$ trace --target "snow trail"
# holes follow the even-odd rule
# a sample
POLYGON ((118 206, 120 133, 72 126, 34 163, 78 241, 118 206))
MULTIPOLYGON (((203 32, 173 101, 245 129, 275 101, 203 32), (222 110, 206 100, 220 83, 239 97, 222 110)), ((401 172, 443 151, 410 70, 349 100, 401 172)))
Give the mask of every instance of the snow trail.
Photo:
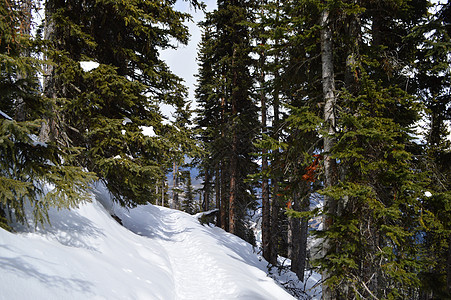
POLYGON ((266 262, 260 261, 252 246, 239 238, 216 227, 202 226, 195 217, 179 211, 172 210, 167 208, 149 205, 139 210, 131 210, 125 215, 124 226, 141 235, 146 236, 158 242, 165 251, 166 258, 169 262, 175 288, 175 300, 240 299, 294 299, 282 289, 270 278, 266 276, 266 262), (146 217, 136 214, 146 212, 146 217))
POLYGON ((219 228, 201 225, 195 217, 182 212, 151 205, 145 205, 130 209, 118 207, 107 198, 108 194, 100 191, 98 199, 72 210, 50 210, 51 227, 24 228, 21 233, 14 234, 0 229, 0 300, 23 300, 27 299, 46 300, 110 299, 115 300, 226 300, 234 299, 253 300, 294 299, 266 274, 266 262, 259 260, 251 245, 219 228), (123 227, 109 215, 117 215, 122 221, 123 227))
POLYGON ((186 227, 189 220, 185 220, 178 214, 167 211, 163 219, 164 225, 171 236, 167 236, 168 240, 163 239, 159 243, 166 249, 172 268, 176 290, 176 294, 180 300, 189 299, 196 299, 201 292, 204 299, 215 299, 218 295, 218 291, 222 291, 224 297, 228 294, 233 293, 234 289, 233 285, 227 281, 227 277, 222 270, 218 268, 219 262, 205 247, 202 243, 202 239, 197 237, 192 227, 186 227))

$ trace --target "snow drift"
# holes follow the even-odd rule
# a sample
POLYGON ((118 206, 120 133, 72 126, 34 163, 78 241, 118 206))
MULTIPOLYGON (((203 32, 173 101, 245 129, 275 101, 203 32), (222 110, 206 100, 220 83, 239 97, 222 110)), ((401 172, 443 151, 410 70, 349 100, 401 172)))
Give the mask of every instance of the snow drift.
POLYGON ((240 239, 216 227, 202 226, 195 217, 182 212, 151 205, 142 206, 128 210, 112 205, 104 191, 98 189, 93 203, 87 203, 74 210, 50 211, 51 226, 17 234, 16 235, 0 229, 0 299, 176 299, 294 299, 266 273, 267 262, 260 260, 252 246, 240 239), (123 226, 111 217, 113 213, 121 219, 123 226))

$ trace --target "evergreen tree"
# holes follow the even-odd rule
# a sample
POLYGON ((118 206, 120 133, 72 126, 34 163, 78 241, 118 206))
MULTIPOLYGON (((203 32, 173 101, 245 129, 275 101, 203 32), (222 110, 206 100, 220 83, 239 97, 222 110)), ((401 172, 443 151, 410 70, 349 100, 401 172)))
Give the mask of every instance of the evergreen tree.
POLYGON ((409 128, 416 121, 419 107, 412 96, 401 89, 407 78, 401 74, 402 68, 394 58, 394 54, 406 64, 412 61, 413 44, 400 45, 399 36, 407 36, 409 29, 425 12, 425 1, 415 7, 401 6, 391 8, 390 14, 403 22, 394 22, 376 10, 372 10, 371 3, 364 3, 360 6, 352 3, 344 4, 339 10, 333 1, 327 8, 329 15, 327 24, 337 33, 331 45, 335 57, 332 67, 343 72, 335 77, 341 79, 343 90, 335 101, 336 123, 334 133, 336 144, 327 150, 331 157, 339 160, 340 175, 335 175, 339 181, 333 185, 327 184, 323 194, 335 204, 327 206, 327 217, 330 221, 323 232, 326 247, 321 265, 326 271, 325 285, 329 288, 324 295, 327 299, 348 298, 355 296, 385 298, 411 298, 417 295, 419 284, 418 274, 426 262, 418 256, 418 237, 423 229, 420 212, 423 208, 419 199, 420 191, 424 183, 419 175, 415 173, 410 144, 409 128), (362 39, 362 22, 373 21, 370 41, 362 39))
POLYGON ((171 73, 168 67, 159 57, 159 50, 172 47, 171 38, 178 42, 187 43, 188 33, 182 22, 190 16, 172 9, 173 1, 54 1, 46 1, 46 30, 50 45, 46 55, 56 64, 49 72, 45 90, 48 97, 57 100, 59 111, 58 115, 59 131, 67 136, 55 138, 84 148, 82 164, 105 181, 114 198, 125 206, 154 200, 158 197, 156 185, 164 180, 164 171, 172 165, 174 154, 179 157, 189 143, 187 128, 165 124, 158 106, 163 103, 174 105, 178 111, 185 109, 186 88, 181 85, 181 79, 171 73), (100 66, 85 73, 80 66, 80 61, 96 61, 100 66), (152 128, 154 135, 150 136, 143 135, 143 128, 152 128))
POLYGON ((192 214, 196 211, 194 200, 193 186, 192 185, 191 174, 189 170, 183 172, 183 180, 185 183, 185 189, 184 198, 182 202, 182 210, 190 214, 192 214))
POLYGON ((257 109, 250 93, 253 84, 250 75, 250 67, 252 62, 249 56, 250 50, 250 42, 248 28, 245 22, 250 19, 249 10, 250 3, 246 1, 218 1, 218 9, 212 13, 208 14, 204 26, 204 33, 201 52, 201 68, 199 81, 203 83, 197 91, 197 97, 202 108, 199 119, 205 118, 208 120, 197 123, 203 130, 204 139, 216 139, 212 146, 211 156, 219 159, 214 163, 220 172, 221 190, 220 220, 222 227, 242 237, 246 236, 246 226, 244 222, 246 211, 253 202, 252 189, 245 180, 250 170, 255 169, 255 164, 252 160, 253 147, 252 142, 256 134, 257 122, 256 113, 257 109), (219 127, 203 126, 207 122, 216 122, 220 121, 219 127), (217 117, 216 120, 206 114, 207 110, 217 117), (211 78, 205 77, 210 71, 211 78))
POLYGON ((318 159, 311 156, 318 151, 319 139, 315 131, 319 124, 319 98, 315 84, 318 80, 320 63, 316 54, 319 48, 318 35, 314 33, 319 11, 312 3, 308 4, 300 1, 265 1, 258 16, 260 21, 256 29, 259 38, 265 40, 265 44, 259 44, 257 54, 264 52, 266 62, 263 67, 266 72, 265 92, 273 108, 274 113, 272 125, 259 146, 270 149, 270 167, 266 175, 270 177, 272 186, 271 233, 270 261, 276 263, 277 253, 287 255, 292 261, 291 269, 303 280, 306 258, 307 218, 298 219, 292 209, 306 211, 309 206, 309 195, 314 189, 314 178, 305 173, 310 165, 318 163, 318 159), (291 215, 288 219, 280 212, 288 207, 291 215), (288 114, 280 114, 280 105, 287 107, 288 114), (288 221, 288 233, 284 228, 288 221))
MULTIPOLYGON (((414 61, 416 42, 401 40, 399 36, 406 37, 425 14, 426 1, 417 1, 413 7, 403 3, 380 2, 375 8, 373 2, 352 3, 331 1, 321 4, 303 1, 295 1, 287 5, 286 15, 291 16, 289 26, 280 26, 285 30, 288 43, 284 45, 289 54, 288 74, 293 76, 282 81, 294 87, 282 86, 282 90, 293 106, 289 120, 292 137, 286 140, 287 163, 292 164, 293 168, 284 167, 289 178, 308 178, 320 175, 326 187, 322 193, 326 198, 326 228, 318 234, 325 239, 323 259, 319 262, 324 273, 325 299, 359 297, 414 297, 419 291, 419 272, 428 263, 421 254, 418 237, 424 234, 423 220, 419 211, 427 211, 420 199, 424 182, 421 175, 413 172, 419 169, 413 154, 414 148, 409 137, 409 128, 416 121, 419 108, 418 103, 402 89, 407 86, 408 79, 405 75, 405 67, 414 61), (320 150, 319 132, 323 137, 323 158, 308 164, 308 157, 320 150), (306 158, 297 160, 287 154, 298 148, 298 153, 305 153, 306 158), (300 138, 307 147, 306 141, 311 141, 308 154, 296 143, 300 138), (337 159, 340 164, 327 170, 328 156, 330 161, 337 159), (322 46, 323 70, 319 69, 318 54, 322 46), (317 90, 324 88, 325 101, 321 104, 317 90), (322 131, 318 132, 320 115, 324 118, 322 131), (323 107, 324 115, 318 111, 317 107, 323 107), (363 38, 363 30, 371 28, 363 38), (333 82, 327 88, 328 79, 333 82)), ((291 212, 292 216, 307 217, 312 214, 291 212)), ((289 192, 287 199, 298 199, 297 194, 289 192)), ((307 191, 311 192, 315 188, 313 183, 307 191)))
POLYGON ((0 119, 0 147, 0 226, 9 229, 10 222, 15 221, 23 223, 27 222, 26 207, 31 206, 35 223, 43 223, 48 221, 47 212, 50 207, 64 208, 75 207, 81 202, 90 199, 87 192, 90 183, 94 178, 92 174, 87 173, 80 167, 74 165, 80 151, 74 148, 62 146, 50 141, 46 143, 41 142, 38 137, 41 117, 49 111, 53 104, 43 97, 40 90, 39 77, 40 66, 43 62, 37 59, 40 44, 29 35, 31 27, 31 11, 37 9, 32 2, 19 2, 6 0, 0 3, 1 16, 0 21, 1 30, 0 51, 0 62, 1 66, 0 77, 0 109, 2 117, 0 119))
POLYGON ((450 195, 450 151, 451 143, 449 139, 450 131, 446 124, 450 119, 450 104, 449 89, 451 77, 449 72, 451 44, 451 21, 450 17, 451 7, 449 3, 444 5, 436 4, 434 8, 435 12, 429 15, 429 18, 418 24, 407 38, 412 43, 418 43, 416 55, 416 61, 411 70, 413 79, 409 84, 410 88, 414 90, 424 104, 423 114, 427 128, 424 132, 424 146, 416 152, 420 153, 425 152, 418 160, 418 168, 422 169, 429 179, 427 192, 429 197, 423 197, 425 207, 434 214, 435 218, 429 218, 424 238, 423 254, 430 262, 430 267, 421 274, 422 278, 423 291, 422 295, 423 299, 430 298, 446 298, 451 296, 451 243, 449 211, 450 195))

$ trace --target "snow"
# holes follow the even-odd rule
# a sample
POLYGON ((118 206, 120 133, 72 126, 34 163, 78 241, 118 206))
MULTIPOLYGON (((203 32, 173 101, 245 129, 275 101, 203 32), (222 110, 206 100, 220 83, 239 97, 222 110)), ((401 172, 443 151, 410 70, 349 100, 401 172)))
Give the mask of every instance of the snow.
POLYGON ((79 208, 71 210, 50 210, 51 227, 21 230, 14 234, 0 228, 0 299, 188 299, 295 299, 266 274, 268 263, 261 259, 250 244, 214 226, 202 226, 194 216, 178 211, 148 204, 127 210, 111 202, 104 186, 98 185, 95 190, 92 202, 83 204, 79 208), (114 214, 122 220, 123 226, 113 219, 110 214, 114 214))
POLYGON ((126 117, 125 117, 122 123, 122 125, 125 125, 129 123, 133 123, 130 118, 126 117))
POLYGON ((39 137, 37 135, 33 134, 29 134, 29 136, 32 141, 32 145, 35 146, 47 147, 48 146, 47 143, 40 141, 39 137))
POLYGON ((140 130, 141 129, 144 136, 152 137, 156 137, 157 136, 154 131, 154 128, 151 126, 140 126, 140 130))
POLYGON ((11 117, 2 111, 0 109, 0 116, 1 116, 6 119, 11 121, 13 119, 11 117))
POLYGON ((80 61, 79 63, 81 68, 82 68, 84 72, 88 72, 99 67, 99 63, 92 61, 80 61))

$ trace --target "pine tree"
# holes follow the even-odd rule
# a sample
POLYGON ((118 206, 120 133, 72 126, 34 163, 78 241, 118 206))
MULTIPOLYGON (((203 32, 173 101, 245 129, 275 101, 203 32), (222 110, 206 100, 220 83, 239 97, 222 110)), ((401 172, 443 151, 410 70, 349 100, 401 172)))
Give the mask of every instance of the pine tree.
POLYGON ((451 79, 449 69, 450 61, 449 56, 451 50, 450 37, 451 32, 450 3, 443 5, 436 4, 434 13, 430 14, 422 23, 417 25, 407 38, 412 43, 418 43, 415 63, 412 68, 413 79, 409 84, 424 104, 424 113, 427 129, 424 133, 424 146, 416 151, 420 153, 426 152, 418 161, 418 168, 422 169, 425 175, 429 180, 427 191, 429 195, 423 197, 424 205, 436 218, 429 218, 424 238, 423 254, 430 263, 430 267, 421 274, 423 288, 422 295, 423 299, 430 298, 446 298, 451 296, 451 249, 449 209, 450 197, 450 148, 451 144, 448 137, 450 133, 445 122, 450 121, 450 102, 448 89, 451 79))
POLYGON ((56 64, 50 71, 45 89, 48 96, 58 102, 59 114, 59 131, 68 136, 63 138, 66 142, 84 148, 82 165, 94 172, 105 182, 115 199, 124 205, 133 205, 154 200, 158 197, 156 185, 164 180, 165 171, 172 165, 174 154, 179 157, 181 152, 194 145, 189 140, 187 128, 165 124, 158 106, 163 103, 174 105, 178 111, 185 109, 186 88, 182 86, 181 79, 171 73, 168 67, 159 57, 159 49, 173 47, 170 38, 182 43, 187 43, 188 33, 182 22, 190 16, 172 9, 173 1, 83 1, 47 1, 46 6, 46 30, 50 45, 46 55, 56 64), (80 66, 80 61, 96 61, 100 66, 86 73, 80 66), (155 135, 144 136, 142 128, 152 128, 155 135))
POLYGON ((184 198, 182 202, 182 210, 190 214, 192 214, 196 211, 194 200, 194 196, 192 183, 191 174, 189 170, 183 172, 183 180, 185 183, 185 189, 184 198))
POLYGON ((216 165, 220 173, 219 178, 221 189, 220 219, 222 227, 237 235, 244 237, 246 233, 246 227, 244 223, 244 217, 250 204, 254 202, 249 184, 245 180, 250 170, 255 169, 251 154, 253 150, 252 141, 257 127, 256 108, 250 93, 252 82, 249 71, 251 65, 249 33, 245 22, 249 20, 249 3, 242 1, 218 1, 218 10, 208 14, 204 26, 204 36, 201 52, 201 71, 199 80, 201 84, 197 91, 197 96, 203 109, 199 119, 205 117, 213 122, 220 121, 219 126, 214 127, 201 125, 211 121, 199 122, 200 127, 204 127, 204 138, 214 139, 210 155, 215 158, 215 163, 210 165, 216 165), (217 117, 216 120, 206 114, 207 110, 217 117), (213 72, 210 78, 205 77, 209 72, 213 72), (211 134, 216 130, 217 134, 211 134))
POLYGON ((410 44, 400 45, 399 35, 407 36, 409 29, 421 15, 421 7, 425 8, 424 2, 414 8, 403 7, 391 8, 391 13, 404 22, 393 22, 376 10, 371 10, 371 3, 367 8, 349 3, 345 15, 334 6, 330 6, 329 17, 334 30, 337 34, 333 41, 334 52, 339 59, 334 59, 334 68, 344 70, 338 77, 343 89, 336 101, 337 122, 336 143, 329 150, 331 157, 339 159, 339 181, 334 185, 328 185, 322 194, 336 203, 328 216, 332 221, 325 227, 326 251, 321 264, 328 274, 325 284, 330 290, 324 295, 328 298, 370 297, 385 298, 410 298, 417 294, 419 286, 418 272, 424 267, 425 260, 418 257, 418 237, 423 229, 420 212, 423 208, 419 196, 424 182, 415 171, 408 128, 416 121, 419 108, 418 103, 403 89, 406 77, 402 75, 402 68, 394 58, 393 53, 405 63, 411 62, 414 47, 410 44), (371 36, 372 40, 363 40, 361 30, 365 27, 360 23, 373 19, 371 36))
POLYGON ((40 119, 44 114, 48 113, 53 104, 43 97, 40 90, 39 77, 40 66, 43 62, 37 59, 40 43, 29 35, 31 27, 31 12, 36 9, 35 4, 30 2, 1 1, 0 6, 1 13, 0 22, 1 30, 0 51, 1 63, 0 84, 0 108, 2 116, 0 120, 0 162, 1 166, 0 179, 0 225, 5 228, 10 229, 9 224, 13 221, 27 223, 26 207, 31 206, 33 219, 36 224, 48 222, 47 212, 50 207, 65 208, 74 207, 83 201, 89 200, 88 190, 90 182, 94 179, 93 175, 76 166, 75 161, 78 157, 79 151, 74 148, 61 146, 53 142, 44 143, 39 140, 40 119))

